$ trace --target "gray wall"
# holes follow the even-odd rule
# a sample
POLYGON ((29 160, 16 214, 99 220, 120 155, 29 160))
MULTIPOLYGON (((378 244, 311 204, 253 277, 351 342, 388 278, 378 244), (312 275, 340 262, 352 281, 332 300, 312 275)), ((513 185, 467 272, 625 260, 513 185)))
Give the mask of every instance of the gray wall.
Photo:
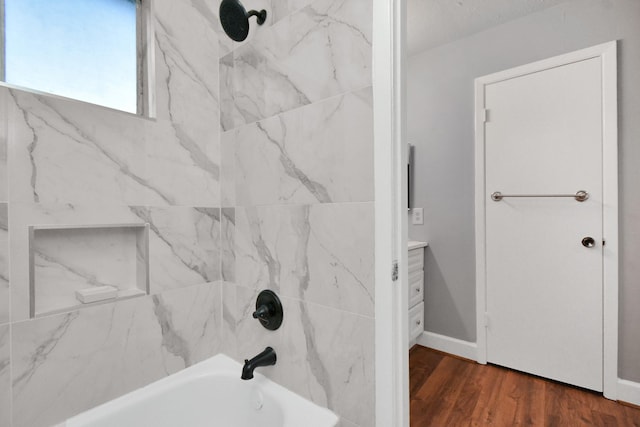
POLYGON ((620 377, 640 382, 640 311, 636 308, 640 301, 640 263, 637 255, 640 251, 640 193, 635 188, 640 179, 640 85, 637 78, 640 70, 640 0, 577 0, 557 6, 413 56, 408 60, 408 140, 415 145, 415 207, 425 207, 425 226, 409 226, 410 239, 430 241, 425 262, 426 285, 425 330, 465 340, 476 341, 475 309, 474 186, 473 81, 476 77, 615 39, 619 39, 619 96, 620 252, 620 326, 619 367, 620 377))

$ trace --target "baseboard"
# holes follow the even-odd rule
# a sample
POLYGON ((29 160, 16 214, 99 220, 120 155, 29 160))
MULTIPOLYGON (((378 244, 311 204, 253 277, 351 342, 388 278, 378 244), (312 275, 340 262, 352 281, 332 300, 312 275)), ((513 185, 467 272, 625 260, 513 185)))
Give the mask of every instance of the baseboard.
POLYGON ((618 379, 617 388, 617 400, 635 405, 640 406, 640 383, 621 379, 618 379))
POLYGON ((431 332, 424 331, 417 339, 417 344, 464 358, 472 360, 477 360, 477 343, 465 341, 431 332))

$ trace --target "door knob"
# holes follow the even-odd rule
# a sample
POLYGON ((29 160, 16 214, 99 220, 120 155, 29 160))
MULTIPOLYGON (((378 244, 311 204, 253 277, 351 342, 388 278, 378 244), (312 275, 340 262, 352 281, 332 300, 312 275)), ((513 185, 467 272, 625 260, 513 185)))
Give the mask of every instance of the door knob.
POLYGON ((582 244, 584 247, 591 248, 595 246, 595 240, 591 237, 584 237, 582 240, 582 244))

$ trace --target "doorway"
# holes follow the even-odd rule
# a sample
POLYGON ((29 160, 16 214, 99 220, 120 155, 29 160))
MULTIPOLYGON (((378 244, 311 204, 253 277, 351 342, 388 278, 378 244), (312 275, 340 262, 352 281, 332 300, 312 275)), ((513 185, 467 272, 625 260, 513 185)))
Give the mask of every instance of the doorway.
POLYGON ((617 374, 617 222, 616 43, 611 42, 476 79, 476 229, 478 362, 489 362, 598 391, 614 397, 617 374))

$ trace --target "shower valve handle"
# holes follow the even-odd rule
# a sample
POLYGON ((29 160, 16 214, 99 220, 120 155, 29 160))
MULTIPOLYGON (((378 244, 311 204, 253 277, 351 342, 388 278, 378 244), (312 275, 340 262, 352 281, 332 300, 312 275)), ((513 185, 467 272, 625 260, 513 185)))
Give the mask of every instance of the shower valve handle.
POLYGON ((253 311, 253 318, 264 320, 268 322, 269 318, 273 312, 274 311, 272 305, 271 307, 266 304, 265 305, 261 305, 254 313, 253 311))
POLYGON ((279 328, 282 323, 283 317, 283 308, 280 300, 274 292, 269 290, 263 290, 258 296, 256 303, 256 310, 252 313, 253 318, 258 319, 264 328, 271 330, 275 330, 279 328))

